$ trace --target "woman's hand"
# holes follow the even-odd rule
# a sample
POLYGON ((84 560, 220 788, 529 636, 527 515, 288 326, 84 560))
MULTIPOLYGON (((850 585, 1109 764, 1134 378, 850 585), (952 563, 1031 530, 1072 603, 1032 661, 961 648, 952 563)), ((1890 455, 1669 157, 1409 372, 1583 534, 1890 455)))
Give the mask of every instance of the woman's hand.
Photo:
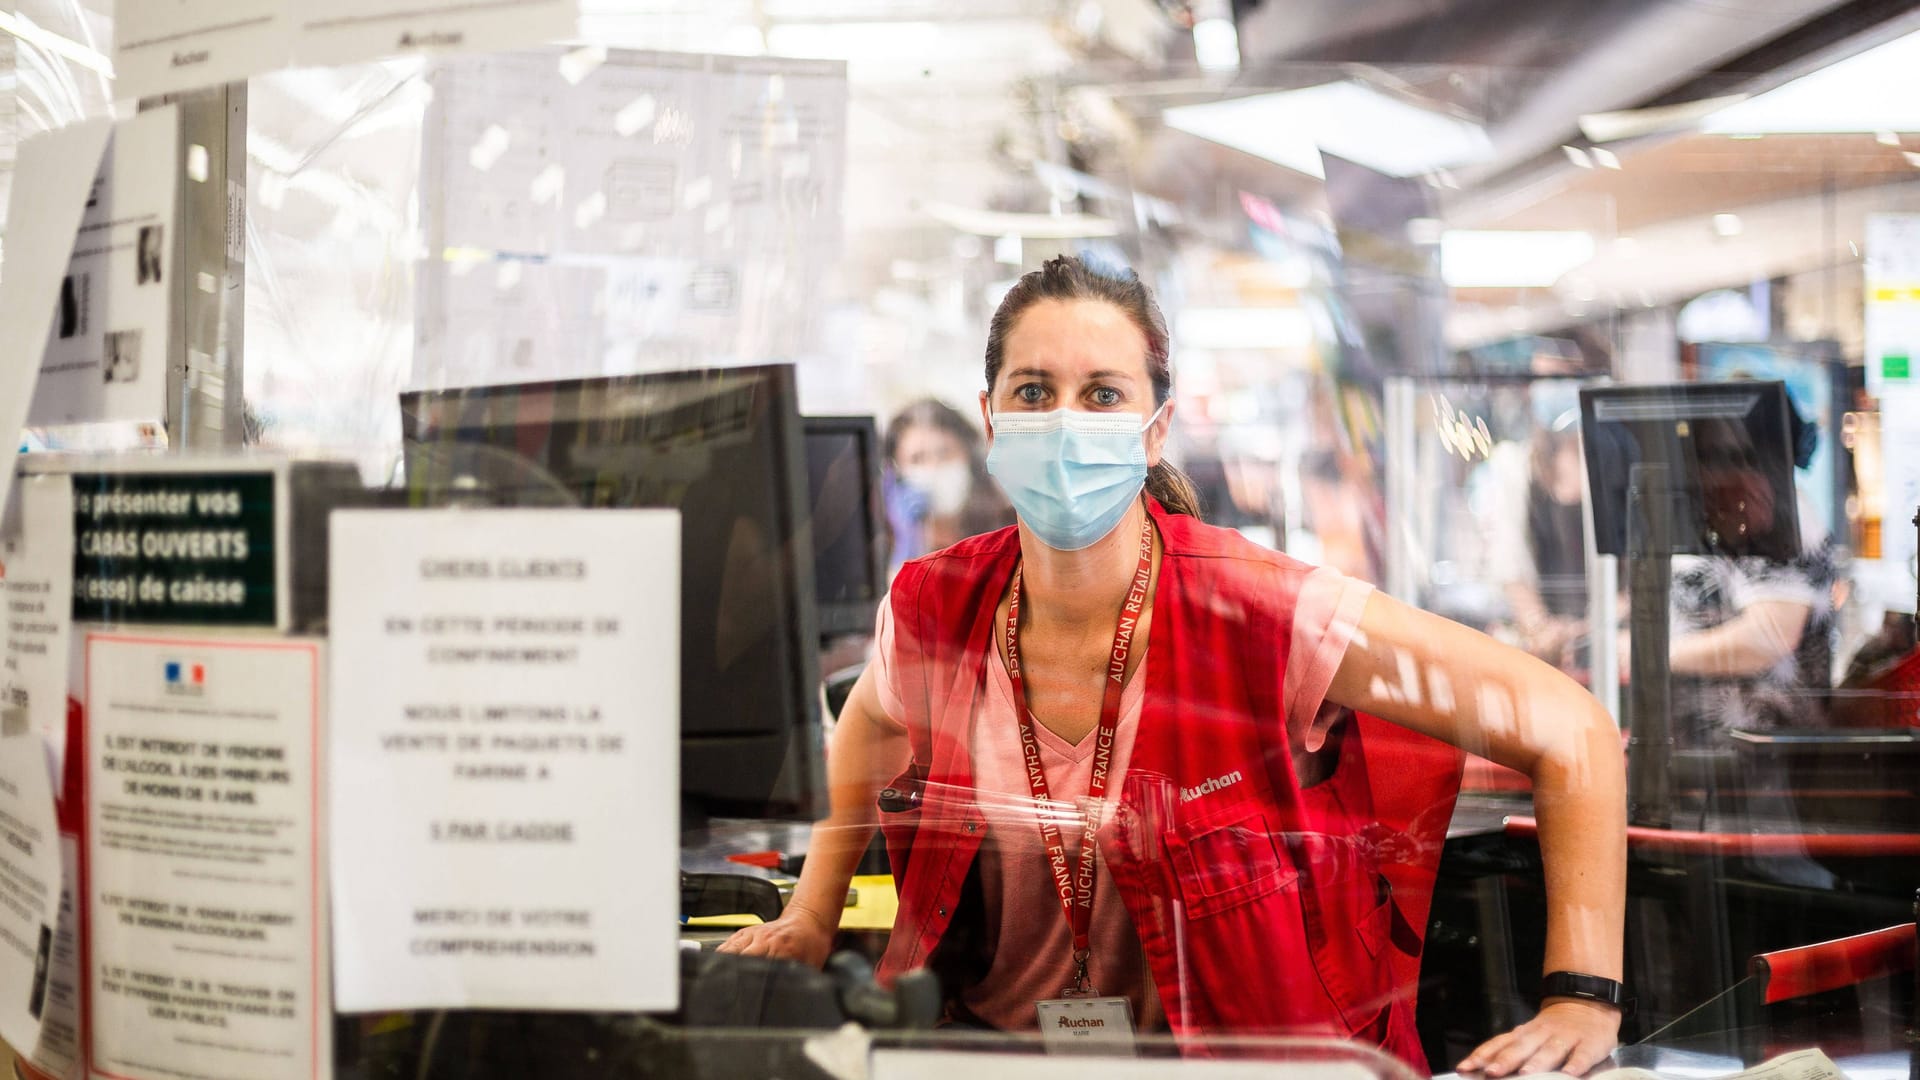
POLYGON ((1581 1076, 1606 1059, 1617 1045, 1621 1013, 1614 1007, 1574 998, 1550 998, 1534 1019, 1481 1045, 1456 1067, 1459 1073, 1479 1073, 1491 1078, 1556 1070, 1581 1076))
POLYGON ((791 960, 819 969, 823 966, 831 950, 835 929, 804 908, 790 904, 784 913, 773 922, 742 928, 718 947, 718 952, 749 956, 759 956, 791 960))

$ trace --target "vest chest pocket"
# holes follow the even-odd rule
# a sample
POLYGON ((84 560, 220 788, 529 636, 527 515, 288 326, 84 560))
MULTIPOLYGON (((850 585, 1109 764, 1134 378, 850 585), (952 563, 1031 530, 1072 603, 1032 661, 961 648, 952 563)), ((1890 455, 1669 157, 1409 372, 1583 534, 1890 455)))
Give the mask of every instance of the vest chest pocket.
POLYGON ((1185 823, 1167 831, 1164 838, 1189 917, 1201 917, 1226 911, 1291 885, 1298 876, 1276 846, 1275 839, 1263 813, 1258 808, 1250 807, 1221 814, 1217 819, 1185 823))

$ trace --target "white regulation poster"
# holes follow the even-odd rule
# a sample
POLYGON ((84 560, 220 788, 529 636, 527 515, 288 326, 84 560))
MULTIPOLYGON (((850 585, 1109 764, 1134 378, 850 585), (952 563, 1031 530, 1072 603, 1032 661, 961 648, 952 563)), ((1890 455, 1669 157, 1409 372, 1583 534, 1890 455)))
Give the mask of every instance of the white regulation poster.
POLYGON ((313 1080, 331 1076, 320 826, 321 646, 276 638, 95 634, 87 639, 85 892, 89 918, 88 997, 91 1076, 120 1080, 225 1080, 236 1077, 313 1080))
POLYGON ((456 511, 343 511, 333 515, 330 568, 332 834, 336 986, 341 1011, 458 1007, 600 1010, 668 1009, 677 1005, 679 516, 668 510, 456 511))

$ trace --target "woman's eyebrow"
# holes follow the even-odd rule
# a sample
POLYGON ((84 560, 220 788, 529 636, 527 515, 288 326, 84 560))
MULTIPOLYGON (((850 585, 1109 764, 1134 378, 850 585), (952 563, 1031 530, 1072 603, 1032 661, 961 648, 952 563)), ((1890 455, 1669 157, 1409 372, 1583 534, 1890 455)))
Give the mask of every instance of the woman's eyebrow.
MULTIPOLYGON (((1123 370, 1115 369, 1102 369, 1087 373, 1084 377, 1084 381, 1105 380, 1113 381, 1118 380, 1133 381, 1136 376, 1123 370)), ((1051 380, 1056 376, 1053 372, 1043 369, 1024 367, 1011 370, 1007 374, 1007 378, 1035 378, 1043 380, 1051 380)))

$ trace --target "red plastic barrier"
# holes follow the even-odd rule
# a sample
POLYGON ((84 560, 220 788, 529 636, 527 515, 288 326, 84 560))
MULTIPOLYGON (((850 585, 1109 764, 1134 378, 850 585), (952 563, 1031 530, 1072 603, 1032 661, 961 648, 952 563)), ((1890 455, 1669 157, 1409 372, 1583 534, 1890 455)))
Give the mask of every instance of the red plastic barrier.
POLYGON ((1830 941, 1756 955, 1751 959, 1751 972, 1761 980, 1764 1003, 1769 1004, 1820 993, 1915 969, 1918 948, 1915 923, 1906 924, 1830 941))

